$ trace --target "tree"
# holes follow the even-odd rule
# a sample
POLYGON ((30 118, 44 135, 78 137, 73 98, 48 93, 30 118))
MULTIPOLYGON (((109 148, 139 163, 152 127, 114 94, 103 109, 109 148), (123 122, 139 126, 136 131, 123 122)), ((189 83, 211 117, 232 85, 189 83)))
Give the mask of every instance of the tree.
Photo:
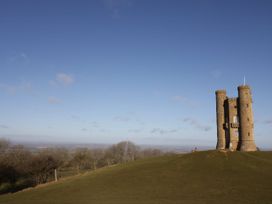
POLYGON ((104 155, 105 155, 104 151, 101 149, 95 149, 91 150, 92 159, 93 163, 93 169, 96 170, 98 168, 106 165, 103 159, 104 159, 104 155))
POLYGON ((67 149, 63 148, 47 148, 40 151, 43 155, 44 154, 52 156, 57 164, 57 168, 58 168, 68 165, 70 159, 70 155, 67 149))
POLYGON ((93 158, 92 157, 90 150, 86 148, 78 148, 73 155, 72 161, 70 162, 74 165, 72 166, 76 166, 78 170, 78 174, 80 169, 91 169, 92 163, 93 158))
POLYGON ((0 138, 0 154, 2 154, 6 152, 9 148, 10 146, 10 142, 7 140, 3 138, 0 138))
POLYGON ((31 168, 30 172, 34 179, 36 184, 40 184, 43 183, 48 182, 50 177, 52 177, 55 168, 56 169, 58 166, 58 162, 52 155, 48 154, 45 152, 41 152, 36 155, 33 158, 31 162, 31 168))
POLYGON ((109 159, 110 163, 121 163, 131 161, 136 159, 139 151, 139 147, 138 147, 133 143, 128 141, 124 141, 114 145, 107 149, 106 155, 108 156, 108 161, 109 159))
POLYGON ((31 153, 22 146, 21 145, 18 145, 11 147, 3 154, 2 154, 0 163, 1 165, 1 176, 5 175, 5 180, 7 180, 12 183, 14 183, 19 179, 24 177, 24 178, 28 176, 31 157, 31 153))

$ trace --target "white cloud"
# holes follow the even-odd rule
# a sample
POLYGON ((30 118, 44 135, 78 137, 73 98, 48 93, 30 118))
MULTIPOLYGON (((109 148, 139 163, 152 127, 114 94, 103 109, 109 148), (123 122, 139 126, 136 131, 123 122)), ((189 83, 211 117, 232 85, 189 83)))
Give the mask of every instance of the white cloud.
POLYGON ((112 12, 112 17, 115 18, 119 18, 120 16, 120 11, 124 9, 125 8, 131 7, 132 5, 132 0, 101 0, 105 7, 112 12))
POLYGON ((29 62, 29 58, 27 54, 23 52, 19 53, 17 53, 10 57, 8 59, 9 62, 29 62))
POLYGON ((173 97, 172 98, 173 101, 182 103, 187 106, 194 107, 198 106, 197 105, 197 103, 193 101, 186 97, 179 95, 177 95, 173 97))
POLYGON ((90 123, 91 126, 95 128, 98 128, 99 127, 99 123, 96 121, 94 121, 90 123))
POLYGON ((179 131, 176 129, 170 129, 170 130, 159 128, 153 128, 150 132, 155 134, 156 133, 163 134, 161 135, 165 134, 174 133, 179 131))
POLYGON ((212 77, 216 79, 219 79, 222 75, 222 71, 218 69, 214 70, 212 70, 211 73, 212 77))
POLYGON ((61 102, 61 100, 55 97, 52 97, 52 96, 48 98, 48 103, 51 104, 60 104, 61 102))
POLYGON ((76 120, 80 120, 80 117, 76 115, 73 114, 71 115, 72 119, 76 120))
POLYGON ((2 90, 10 94, 15 94, 19 92, 25 92, 32 93, 33 95, 32 86, 30 82, 25 82, 25 81, 20 84, 18 85, 2 84, 0 84, 0 90, 2 90))
MULTIPOLYGON (((65 86, 73 84, 75 81, 74 77, 71 75, 64 73, 58 73, 56 76, 56 81, 60 84, 65 86)), ((52 81, 51 82, 52 84, 52 81)))
POLYGON ((123 122, 127 122, 131 120, 131 118, 126 116, 117 116, 113 118, 115 119, 113 120, 123 122))
POLYGON ((26 53, 22 53, 21 52, 20 57, 26 60, 28 59, 28 55, 27 57, 26 53))
POLYGON ((120 9, 125 7, 129 7, 132 6, 132 0, 102 0, 103 3, 106 8, 111 9, 120 9))
POLYGON ((0 89, 7 92, 11 94, 15 94, 17 91, 18 87, 16 86, 5 84, 0 84, 0 89))
POLYGON ((145 125, 145 121, 144 123, 140 118, 138 118, 135 112, 129 112, 126 114, 122 115, 118 115, 114 116, 112 120, 118 122, 133 123, 140 125, 138 126, 143 126, 145 125))
POLYGON ((5 125, 0 125, 0 128, 5 129, 9 129, 9 127, 5 125))
MULTIPOLYGON (((267 120, 263 122, 265 123, 264 124, 272 125, 272 120, 267 120)), ((256 119, 255 122, 256 124, 256 119)))
POLYGON ((128 132, 133 133, 139 133, 143 130, 139 129, 129 129, 128 132))
POLYGON ((195 119, 191 118, 187 117, 189 118, 185 118, 184 117, 183 122, 187 123, 196 128, 202 131, 205 131, 206 132, 211 130, 212 129, 211 126, 201 124, 200 122, 195 119))
POLYGON ((110 130, 104 129, 106 128, 102 128, 101 127, 100 132, 108 132, 110 130))
POLYGON ((50 80, 49 83, 51 86, 57 86, 57 82, 54 80, 50 80))

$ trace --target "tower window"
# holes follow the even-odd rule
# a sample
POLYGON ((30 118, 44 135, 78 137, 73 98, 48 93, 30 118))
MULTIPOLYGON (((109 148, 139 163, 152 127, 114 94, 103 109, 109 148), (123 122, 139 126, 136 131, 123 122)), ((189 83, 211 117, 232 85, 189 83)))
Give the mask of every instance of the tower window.
POLYGON ((248 136, 250 136, 250 133, 248 131, 248 136))
POLYGON ((233 123, 238 123, 238 116, 234 115, 236 116, 233 116, 233 123))
POLYGON ((247 118, 248 121, 251 121, 249 120, 251 119, 247 118))
POLYGON ((247 104, 247 107, 249 107, 249 104, 247 104))

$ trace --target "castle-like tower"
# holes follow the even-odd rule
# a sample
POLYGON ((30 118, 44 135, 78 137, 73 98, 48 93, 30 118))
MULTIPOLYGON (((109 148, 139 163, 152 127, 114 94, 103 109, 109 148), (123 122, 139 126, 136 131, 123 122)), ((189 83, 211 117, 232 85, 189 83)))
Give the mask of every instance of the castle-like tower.
POLYGON ((216 105, 217 127, 217 142, 216 149, 219 150, 229 149, 233 151, 237 150, 244 151, 256 151, 256 146, 254 140, 254 127, 252 105, 252 97, 250 87, 247 85, 243 85, 238 87, 238 98, 228 98, 225 90, 216 90, 216 105))

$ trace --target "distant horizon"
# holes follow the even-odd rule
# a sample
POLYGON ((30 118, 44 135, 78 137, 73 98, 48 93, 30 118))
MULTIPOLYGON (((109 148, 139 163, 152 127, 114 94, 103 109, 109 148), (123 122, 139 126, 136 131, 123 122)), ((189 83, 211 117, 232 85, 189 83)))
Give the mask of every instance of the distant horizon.
MULTIPOLYGON (((103 146, 107 147, 112 145, 117 144, 120 142, 128 141, 132 142, 136 145, 144 147, 173 147, 188 148, 191 150, 195 148, 199 148, 201 150, 215 150, 216 144, 212 145, 208 144, 202 144, 184 143, 170 144, 150 143, 138 143, 132 140, 122 140, 114 142, 98 142, 92 141, 86 142, 66 141, 45 141, 47 140, 42 141, 28 140, 24 140, 8 139, 8 137, 1 137, 0 139, 2 139, 6 140, 10 142, 14 145, 31 145, 36 146, 41 145, 45 145, 49 147, 58 146, 56 147, 75 146, 90 146, 94 145, 103 146)), ((257 146, 259 149, 267 151, 271 151, 272 147, 268 145, 264 146, 257 146)))
MULTIPOLYGON (((85 143, 75 142, 57 142, 35 141, 24 141, 8 140, 11 144, 12 145, 22 145, 27 148, 41 149, 42 148, 56 148, 75 149, 79 148, 100 149, 105 149, 113 145, 115 145, 119 143, 125 141, 120 141, 113 143, 97 143, 89 142, 85 143)), ((196 149, 196 150, 201 151, 212 150, 216 150, 216 149, 214 145, 207 145, 179 144, 155 144, 149 143, 151 144, 146 144, 136 143, 132 141, 129 141, 140 147, 142 149, 149 149, 147 148, 155 149, 159 149, 166 152, 177 152, 175 153, 184 152, 190 152, 196 149)), ((272 151, 272 147, 268 146, 258 146, 259 151, 272 151)), ((4 138, 0 138, 1 139, 6 139, 4 138)))
MULTIPOLYGON (((126 141, 121 141, 114 143, 95 143, 89 142, 85 143, 75 142, 57 142, 35 141, 23 141, 7 140, 9 141, 11 145, 22 145, 27 148, 41 149, 46 148, 56 148, 75 149, 79 148, 100 149, 105 149, 113 145, 115 145, 121 142, 125 142, 126 141)), ((216 149, 212 146, 204 145, 197 146, 193 145, 169 144, 142 144, 136 143, 132 141, 128 141, 136 145, 142 149, 149 149, 147 148, 155 149, 159 149, 163 151, 180 152, 190 152, 196 148, 198 150, 212 150, 216 149)), ((4 139, 5 138, 0 138, 0 139, 4 139)))
POLYGON ((83 142, 77 141, 68 141, 62 140, 64 141, 45 140, 37 140, 29 139, 31 140, 23 139, 8 139, 13 137, 9 136, 7 137, 0 137, 0 139, 3 139, 8 141, 12 143, 19 144, 51 144, 55 145, 60 144, 75 145, 80 144, 84 144, 88 145, 89 144, 108 145, 116 144, 120 142, 127 141, 133 142, 134 143, 138 145, 155 146, 188 146, 195 147, 199 146, 206 147, 214 147, 217 145, 212 145, 206 144, 198 145, 192 142, 192 140, 188 140, 187 143, 182 143, 182 141, 179 143, 173 144, 175 143, 163 143, 149 142, 143 143, 128 139, 121 140, 115 141, 109 142, 111 141, 106 142, 100 141, 102 142, 96 141, 87 141, 83 142))

